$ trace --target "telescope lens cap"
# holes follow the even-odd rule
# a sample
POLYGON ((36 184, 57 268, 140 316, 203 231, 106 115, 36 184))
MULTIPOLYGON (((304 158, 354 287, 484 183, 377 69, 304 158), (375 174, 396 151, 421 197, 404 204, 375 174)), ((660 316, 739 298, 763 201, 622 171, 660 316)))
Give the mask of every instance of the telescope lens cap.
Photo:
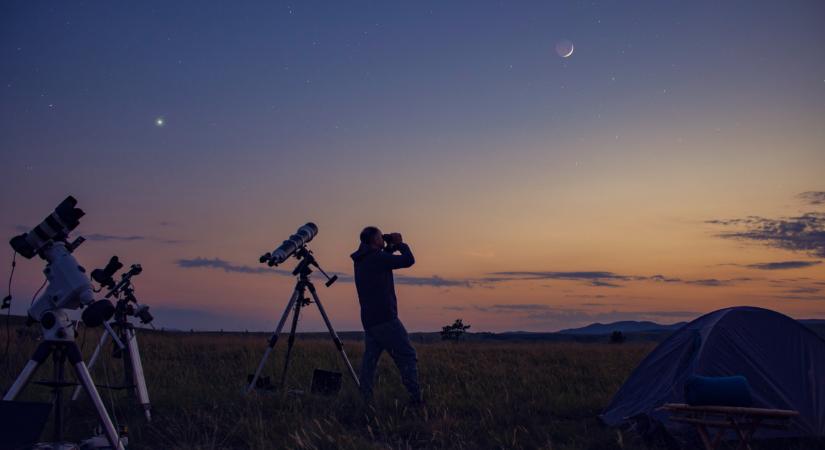
POLYGON ((98 300, 87 307, 82 314, 82 320, 87 327, 96 327, 101 325, 108 320, 114 315, 115 309, 114 305, 108 300, 98 300))

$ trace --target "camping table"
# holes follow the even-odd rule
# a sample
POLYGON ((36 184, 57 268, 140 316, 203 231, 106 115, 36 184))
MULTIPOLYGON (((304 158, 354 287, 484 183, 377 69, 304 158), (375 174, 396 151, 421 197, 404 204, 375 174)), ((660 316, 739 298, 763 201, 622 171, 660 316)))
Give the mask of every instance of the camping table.
POLYGON ((668 403, 658 408, 672 412, 669 420, 694 425, 706 449, 711 450, 717 449, 726 430, 731 429, 735 431, 739 441, 738 449, 750 449, 749 442, 758 428, 781 429, 786 428, 790 420, 799 415, 798 411, 742 407, 714 406, 692 406, 685 404, 668 403), (718 429, 712 440, 708 428, 714 428, 718 429))

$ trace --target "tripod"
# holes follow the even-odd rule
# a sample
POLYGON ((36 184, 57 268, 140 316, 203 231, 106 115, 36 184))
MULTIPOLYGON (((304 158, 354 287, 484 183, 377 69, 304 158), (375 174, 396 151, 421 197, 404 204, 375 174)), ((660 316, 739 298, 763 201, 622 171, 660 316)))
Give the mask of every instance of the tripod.
POLYGON ((53 387, 55 411, 55 417, 54 438, 57 443, 62 441, 63 416, 62 407, 62 388, 76 385, 63 379, 64 371, 64 365, 67 360, 74 368, 78 380, 89 396, 95 409, 107 440, 112 448, 118 450, 123 450, 124 447, 100 397, 87 366, 84 362, 79 348, 74 340, 75 336, 71 321, 64 309, 55 309, 44 314, 41 321, 44 333, 44 341, 38 346, 33 355, 4 396, 2 401, 14 401, 28 384, 31 378, 37 370, 51 354, 54 362, 55 380, 38 384, 53 387))
POLYGON ((318 264, 311 251, 304 246, 295 252, 295 257, 301 261, 291 273, 298 277, 293 293, 275 330, 268 341, 268 346, 246 390, 247 395, 255 388, 265 364, 276 343, 290 313, 293 315, 281 379, 280 386, 284 386, 299 317, 302 308, 314 302, 318 308, 328 330, 329 334, 347 367, 350 374, 356 385, 360 386, 359 380, 344 350, 342 342, 335 331, 324 309, 316 290, 309 277, 312 272, 311 266, 315 266, 328 280, 325 284, 328 288, 337 280, 337 276, 329 277, 318 264), (310 293, 313 300, 306 298, 307 289, 310 293))
MULTIPOLYGON (((116 305, 114 319, 110 325, 115 332, 119 342, 115 341, 119 346, 115 351, 116 356, 122 359, 124 367, 124 380, 121 386, 105 386, 111 389, 131 389, 131 395, 136 395, 138 402, 142 407, 147 421, 151 421, 151 408, 139 350, 137 338, 134 326, 126 319, 130 311, 135 314, 128 301, 134 299, 133 289, 129 285, 124 291, 126 295, 124 299, 119 299, 116 305), (126 353, 124 356, 123 347, 119 344, 124 342, 126 353)), ((111 338, 111 332, 103 332, 89 362, 88 368, 92 369, 99 358, 102 350, 111 338)), ((75 401, 79 396, 81 387, 77 386, 71 400, 75 401)))

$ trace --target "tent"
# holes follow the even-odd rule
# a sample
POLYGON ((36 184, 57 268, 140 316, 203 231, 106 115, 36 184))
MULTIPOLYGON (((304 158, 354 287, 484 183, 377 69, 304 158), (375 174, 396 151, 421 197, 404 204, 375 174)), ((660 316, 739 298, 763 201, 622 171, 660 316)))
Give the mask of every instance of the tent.
POLYGON ((733 307, 712 312, 698 318, 680 328, 651 352, 638 366, 615 395, 600 417, 604 423, 612 426, 626 424, 637 419, 655 423, 664 423, 672 432, 681 428, 666 421, 668 412, 655 410, 664 403, 684 403, 684 384, 689 375, 718 376, 744 375, 751 385, 754 407, 797 410, 800 414, 787 430, 769 433, 771 437, 825 436, 825 341, 796 320, 774 311, 753 307, 733 307))

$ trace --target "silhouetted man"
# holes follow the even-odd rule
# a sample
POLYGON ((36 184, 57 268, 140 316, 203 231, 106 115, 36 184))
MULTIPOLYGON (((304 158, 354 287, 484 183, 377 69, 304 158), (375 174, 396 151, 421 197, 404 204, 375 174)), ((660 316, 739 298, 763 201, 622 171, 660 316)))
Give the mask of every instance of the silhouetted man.
POLYGON ((410 342, 407 332, 398 317, 397 310, 397 301, 392 270, 411 267, 414 263, 414 257, 408 245, 404 243, 399 233, 392 233, 385 248, 382 232, 378 228, 370 226, 361 231, 359 249, 351 255, 354 262, 355 281, 361 310, 361 319, 365 332, 365 351, 360 375, 361 391, 366 401, 371 401, 376 368, 382 352, 386 350, 393 359, 400 373, 402 381, 409 393, 412 404, 420 404, 422 400, 418 378, 416 353, 410 342), (401 255, 394 255, 397 250, 401 255))

